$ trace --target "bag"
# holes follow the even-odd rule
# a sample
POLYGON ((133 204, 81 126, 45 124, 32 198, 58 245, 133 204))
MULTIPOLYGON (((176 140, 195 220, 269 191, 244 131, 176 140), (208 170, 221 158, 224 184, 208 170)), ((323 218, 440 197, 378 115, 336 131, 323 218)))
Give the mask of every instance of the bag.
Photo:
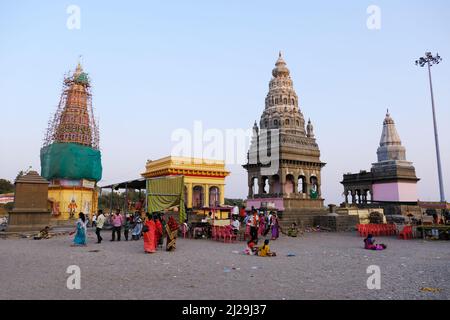
POLYGON ((149 227, 146 225, 144 225, 142 229, 142 232, 145 233, 149 231, 149 227))

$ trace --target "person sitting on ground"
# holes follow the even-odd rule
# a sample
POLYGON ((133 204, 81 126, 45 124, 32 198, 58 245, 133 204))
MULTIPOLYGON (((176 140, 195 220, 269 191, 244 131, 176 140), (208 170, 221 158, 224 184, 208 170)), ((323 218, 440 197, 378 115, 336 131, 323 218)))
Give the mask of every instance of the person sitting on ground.
POLYGON ((364 248, 368 250, 383 250, 387 248, 388 247, 384 244, 376 244, 372 234, 369 234, 365 240, 364 238, 364 248))
POLYGON ((49 235, 49 230, 50 230, 49 226, 47 226, 39 232, 35 237, 34 235, 34 240, 48 239, 50 238, 49 235))
POLYGON ((294 221, 291 225, 291 226, 288 230, 288 236, 291 237, 296 237, 298 236, 298 232, 297 225, 294 221))
POLYGON ((257 253, 256 241, 254 240, 250 240, 248 241, 247 242, 247 246, 245 250, 244 249, 244 254, 249 255, 256 255, 257 253))
POLYGON ((269 239, 267 239, 264 241, 264 245, 260 248, 259 248, 258 252, 258 256, 265 257, 269 257, 276 256, 276 253, 271 251, 270 250, 269 243, 269 239))

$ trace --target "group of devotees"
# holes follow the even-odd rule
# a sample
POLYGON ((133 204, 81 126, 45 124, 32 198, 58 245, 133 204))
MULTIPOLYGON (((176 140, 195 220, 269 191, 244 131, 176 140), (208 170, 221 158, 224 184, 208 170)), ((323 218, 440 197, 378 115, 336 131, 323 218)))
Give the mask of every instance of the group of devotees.
MULTIPOLYGON (((112 226, 112 233, 110 241, 121 241, 122 229, 125 241, 128 241, 131 230, 131 240, 136 241, 143 238, 144 242, 144 250, 147 254, 156 252, 158 246, 162 247, 164 236, 166 237, 166 251, 173 251, 176 247, 176 239, 178 231, 178 224, 172 216, 166 221, 163 211, 151 214, 147 212, 143 218, 141 212, 137 211, 133 215, 129 214, 122 215, 118 208, 113 215, 112 213, 107 219, 102 210, 98 210, 97 214, 93 217, 92 226, 96 228, 97 243, 99 244, 103 241, 102 232, 107 222, 112 226)), ((73 246, 86 246, 87 242, 87 235, 88 221, 86 215, 80 211, 75 230, 70 235, 76 234, 73 241, 73 246)))

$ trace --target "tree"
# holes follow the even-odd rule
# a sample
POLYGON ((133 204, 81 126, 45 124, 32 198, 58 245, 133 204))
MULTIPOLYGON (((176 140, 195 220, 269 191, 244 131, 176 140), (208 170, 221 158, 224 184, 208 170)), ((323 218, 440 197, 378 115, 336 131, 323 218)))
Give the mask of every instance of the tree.
POLYGON ((231 199, 225 198, 225 205, 235 206, 242 207, 244 203, 245 202, 241 199, 231 199))
POLYGON ((0 194, 6 193, 10 193, 14 191, 14 185, 8 180, 4 179, 0 179, 0 194))

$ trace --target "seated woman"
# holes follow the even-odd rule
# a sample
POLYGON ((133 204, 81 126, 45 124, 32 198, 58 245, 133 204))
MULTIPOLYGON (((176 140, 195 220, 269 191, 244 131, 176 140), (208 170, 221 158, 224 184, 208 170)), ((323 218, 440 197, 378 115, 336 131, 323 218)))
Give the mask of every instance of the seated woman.
POLYGON ((250 240, 247 242, 247 246, 245 250, 244 249, 244 254, 249 255, 256 255, 258 250, 256 246, 257 242, 256 240, 250 240))
POLYGON ((258 256, 265 257, 269 257, 276 256, 276 253, 271 251, 270 250, 269 243, 269 239, 267 239, 264 241, 264 245, 260 248, 259 248, 258 252, 258 256))
POLYGON ((364 238, 364 248, 368 250, 382 250, 386 249, 387 246, 384 244, 375 244, 375 240, 371 234, 369 234, 365 240, 364 238))
POLYGON ((288 230, 288 236, 291 237, 297 237, 298 235, 298 231, 297 226, 295 222, 293 222, 291 226, 288 230))

